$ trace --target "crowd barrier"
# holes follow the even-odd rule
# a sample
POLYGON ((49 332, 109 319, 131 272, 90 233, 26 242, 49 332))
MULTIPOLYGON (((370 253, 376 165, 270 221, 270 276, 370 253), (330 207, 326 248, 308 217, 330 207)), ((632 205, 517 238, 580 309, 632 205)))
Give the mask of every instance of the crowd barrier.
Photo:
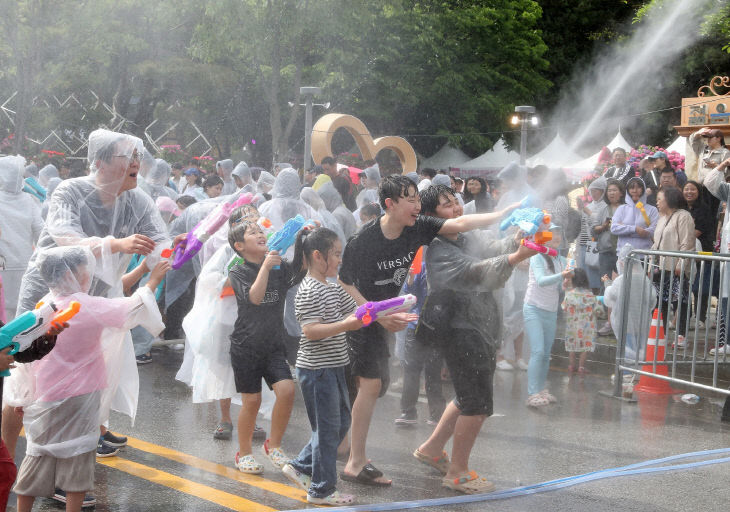
POLYGON ((724 343, 728 316, 728 297, 730 293, 730 254, 673 252, 648 250, 633 250, 624 264, 620 298, 620 320, 617 333, 617 348, 613 395, 619 397, 623 395, 624 376, 631 375, 640 379, 634 390, 665 394, 679 392, 669 387, 673 384, 729 395, 730 389, 721 383, 720 375, 730 369, 730 356, 723 350, 715 350, 719 342, 724 343), (698 321, 703 310, 707 319, 703 322, 698 321), (684 343, 680 340, 684 326, 684 343))

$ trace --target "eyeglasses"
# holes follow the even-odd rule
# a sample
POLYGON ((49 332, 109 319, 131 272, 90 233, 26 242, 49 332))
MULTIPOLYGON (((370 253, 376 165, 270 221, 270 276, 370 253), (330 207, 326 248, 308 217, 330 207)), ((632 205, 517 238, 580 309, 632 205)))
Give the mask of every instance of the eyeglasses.
POLYGON ((131 156, 127 155, 111 155, 114 157, 125 158, 130 159, 130 163, 135 162, 139 163, 141 162, 141 158, 140 154, 136 151, 135 150, 131 156))

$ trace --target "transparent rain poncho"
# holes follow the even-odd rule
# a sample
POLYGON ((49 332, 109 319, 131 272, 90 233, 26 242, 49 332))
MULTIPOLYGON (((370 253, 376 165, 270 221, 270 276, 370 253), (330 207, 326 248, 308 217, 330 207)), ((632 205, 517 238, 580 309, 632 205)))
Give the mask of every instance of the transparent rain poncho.
POLYGON ((242 185, 241 191, 245 192, 256 193, 256 188, 253 179, 251 170, 245 162, 241 160, 232 171, 231 176, 235 176, 238 177, 242 185))
POLYGON ((164 159, 155 159, 154 164, 148 171, 145 179, 147 186, 147 190, 154 202, 160 197, 168 197, 173 200, 177 199, 178 195, 173 189, 168 186, 171 173, 171 167, 164 159))
POLYGON ((216 170, 218 175, 223 181, 223 187, 220 195, 228 195, 234 193, 237 189, 235 182, 232 177, 232 173, 234 169, 233 161, 229 159, 227 159, 216 162, 216 170))
POLYGON ((619 337, 623 312, 623 294, 629 292, 629 306, 627 316, 625 358, 635 360, 637 347, 641 348, 640 357, 644 356, 643 352, 649 332, 652 316, 652 312, 656 304, 657 296, 651 280, 648 276, 637 256, 633 263, 628 284, 624 275, 624 270, 629 254, 634 249, 630 244, 626 244, 619 251, 617 264, 619 276, 612 282, 608 280, 604 293, 604 302, 607 308, 612 308, 610 317, 611 325, 617 338, 619 337), (624 292, 624 287, 628 285, 628 291, 624 292))
POLYGON ((31 177, 38 178, 39 176, 39 170, 36 164, 35 163, 31 163, 26 166, 25 167, 24 174, 24 178, 31 177))
MULTIPOLYGON (((96 130, 89 135, 88 159, 90 167, 90 175, 66 180, 59 184, 50 200, 48 215, 37 245, 37 251, 55 246, 80 245, 88 246, 97 258, 96 274, 90 295, 121 296, 121 277, 125 271, 131 258, 129 254, 111 253, 111 238, 121 239, 136 234, 146 235, 158 244, 148 263, 153 267, 159 259, 159 253, 170 244, 165 224, 151 198, 141 190, 136 188, 138 168, 132 159, 133 153, 142 154, 143 148, 142 141, 134 136, 103 130, 96 130)), ((34 254, 31 258, 24 276, 20 294, 18 312, 29 311, 48 290, 39 275, 34 254)))
POLYGON ((301 189, 300 195, 300 199, 313 208, 322 219, 322 226, 326 227, 336 233, 342 244, 344 249, 347 239, 337 218, 328 210, 319 194, 310 187, 305 187, 301 189))
POLYGON ((56 167, 52 164, 48 164, 41 169, 38 174, 38 181, 43 188, 48 188, 48 183, 51 178, 59 178, 59 173, 56 167))
POLYGON ((121 360, 124 341, 129 329, 140 324, 152 332, 159 333, 164 327, 153 293, 148 287, 140 287, 132 296, 110 299, 88 295, 94 277, 95 257, 89 247, 66 246, 49 249, 40 253, 36 259, 41 275, 50 288, 50 293, 44 300, 52 300, 60 311, 74 301, 81 303, 81 310, 68 322, 70 327, 58 336, 54 349, 42 359, 23 366, 24 413, 23 420, 27 442, 26 453, 33 456, 47 455, 60 458, 67 458, 95 450, 99 434, 99 426, 107 418, 122 370, 121 360))
POLYGON ((14 318, 17 305, 21 280, 33 251, 33 245, 39 238, 43 225, 40 206, 30 195, 22 192, 25 167, 25 159, 20 156, 5 156, 0 159, 0 257, 4 258, 5 268, 0 271, 5 298, 5 309, 6 321, 14 318))
POLYGON ((50 198, 53 193, 57 187, 63 180, 57 177, 54 177, 49 179, 47 187, 47 199, 41 206, 41 215, 44 222, 47 217, 49 207, 50 203, 50 198))
POLYGON ((316 191, 322 199, 328 211, 332 213, 339 223, 347 240, 357 231, 357 225, 354 215, 345 206, 342 201, 342 197, 332 182, 326 182, 316 191))

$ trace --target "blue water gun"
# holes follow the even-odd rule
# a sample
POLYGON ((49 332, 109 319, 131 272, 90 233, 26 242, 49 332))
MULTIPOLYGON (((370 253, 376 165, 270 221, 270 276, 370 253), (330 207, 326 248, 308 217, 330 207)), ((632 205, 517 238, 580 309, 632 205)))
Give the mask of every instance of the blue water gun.
POLYGON ((25 178, 24 182, 23 191, 32 195, 37 198, 42 202, 46 201, 47 193, 46 189, 32 176, 25 178))
POLYGON ((534 235, 540 229, 543 224, 549 226, 551 221, 549 214, 538 208, 521 208, 515 210, 505 219, 500 223, 500 230, 503 231, 507 229, 511 226, 516 226, 525 233, 530 236, 534 235))
MULTIPOLYGON (((39 303, 33 311, 28 311, 18 316, 0 328, 0 351, 11 345, 10 355, 17 353, 21 347, 26 347, 35 340, 47 333, 53 323, 63 323, 68 321, 80 311, 80 303, 73 300, 65 310, 58 312, 54 302, 39 303)), ((10 375, 9 370, 0 372, 0 376, 5 377, 10 375)))
MULTIPOLYGON (((275 232, 268 240, 267 245, 270 251, 278 251, 279 255, 283 255, 287 251, 289 247, 295 243, 298 233, 306 226, 315 226, 311 221, 307 221, 299 213, 297 216, 288 220, 279 231, 275 232)), ((273 268, 279 268, 279 265, 273 268)))

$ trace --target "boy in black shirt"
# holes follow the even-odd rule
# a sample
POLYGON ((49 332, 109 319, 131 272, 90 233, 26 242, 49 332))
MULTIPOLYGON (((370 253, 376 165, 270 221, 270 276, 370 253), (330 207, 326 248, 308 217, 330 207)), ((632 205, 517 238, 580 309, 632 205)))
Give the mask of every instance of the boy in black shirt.
MULTIPOLYGON (((379 200, 385 213, 367 224, 350 239, 345 249, 339 275, 340 283, 359 305, 369 301, 378 301, 397 296, 416 252, 421 245, 428 245, 438 235, 454 234, 486 226, 495 222, 519 206, 519 202, 500 212, 465 215, 458 218, 445 220, 440 218, 420 216, 420 199, 415 184, 405 176, 393 175, 385 178, 379 186, 379 200)), ((386 392, 389 380, 388 369, 388 350, 385 331, 397 332, 406 328, 414 316, 405 312, 385 317, 365 328, 347 334, 351 350, 351 374, 357 380, 358 394, 352 405, 352 436, 350 456, 341 477, 345 480, 371 485, 387 486, 393 483, 369 462, 365 453, 366 438, 376 400, 386 392)))

